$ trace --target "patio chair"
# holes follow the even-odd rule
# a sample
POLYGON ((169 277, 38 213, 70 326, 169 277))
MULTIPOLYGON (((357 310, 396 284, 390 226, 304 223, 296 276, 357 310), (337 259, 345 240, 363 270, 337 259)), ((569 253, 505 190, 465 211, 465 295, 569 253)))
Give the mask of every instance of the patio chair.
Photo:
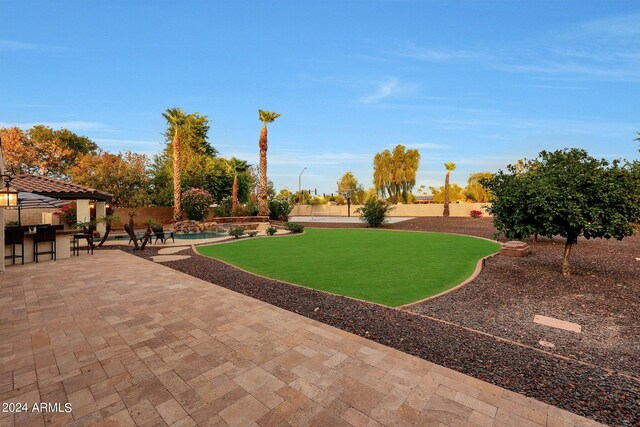
POLYGON ((89 224, 89 225, 84 232, 75 234, 72 237, 72 254, 78 256, 80 252, 80 240, 87 240, 87 254, 91 253, 93 255, 95 245, 94 244, 94 232, 96 227, 95 224, 89 224))
POLYGON ((174 233, 173 231, 167 232, 164 231, 163 226, 153 226, 152 229, 156 238, 155 243, 157 243, 159 239, 164 245, 168 239, 170 237, 175 244, 174 233))
POLYGON ((34 258, 36 263, 38 263, 40 255, 45 255, 49 254, 53 256, 53 260, 57 260, 56 253, 56 232, 55 228, 51 227, 36 227, 36 233, 34 237, 34 258), (39 246, 43 243, 50 243, 50 250, 40 250, 39 246))
POLYGON ((15 259, 20 257, 22 265, 24 265, 24 239, 25 229, 22 227, 6 227, 5 230, 5 245, 12 245, 12 251, 11 255, 6 255, 5 258, 6 259, 12 258, 12 264, 15 264, 15 259), (16 255, 16 245, 20 245, 21 249, 21 255, 16 255))

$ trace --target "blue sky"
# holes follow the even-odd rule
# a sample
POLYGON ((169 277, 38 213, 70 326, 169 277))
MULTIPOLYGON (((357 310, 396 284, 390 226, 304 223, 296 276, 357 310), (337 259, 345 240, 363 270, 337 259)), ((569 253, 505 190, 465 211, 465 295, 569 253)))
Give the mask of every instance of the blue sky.
POLYGON ((44 123, 89 136, 107 151, 130 150, 152 154, 162 150, 164 123, 161 113, 170 106, 207 115, 211 121, 210 142, 226 157, 234 155, 255 164, 258 158, 258 107, 283 114, 269 129, 269 176, 278 188, 297 189, 299 172, 306 166, 302 186, 327 193, 335 191, 335 182, 348 169, 367 187, 371 187, 373 154, 400 143, 419 150, 422 156, 417 185, 442 185, 445 161, 458 163, 451 180, 464 185, 470 172, 495 170, 545 149, 581 146, 597 157, 637 157, 636 132, 640 131, 640 2, 634 1, 282 1, 5 1, 0 1, 0 126, 44 123))

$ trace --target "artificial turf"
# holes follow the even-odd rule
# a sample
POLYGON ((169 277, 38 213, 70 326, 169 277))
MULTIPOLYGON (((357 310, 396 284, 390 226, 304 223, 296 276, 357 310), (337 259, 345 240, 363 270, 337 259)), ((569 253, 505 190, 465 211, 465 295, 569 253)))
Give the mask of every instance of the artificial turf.
POLYGON ((384 230, 358 229, 307 229, 303 235, 244 239, 230 243, 207 246, 196 248, 200 254, 222 260, 257 274, 328 292, 357 298, 389 306, 398 306, 432 296, 459 284, 472 274, 479 259, 498 251, 500 246, 496 243, 478 238, 442 233, 407 232, 384 230))

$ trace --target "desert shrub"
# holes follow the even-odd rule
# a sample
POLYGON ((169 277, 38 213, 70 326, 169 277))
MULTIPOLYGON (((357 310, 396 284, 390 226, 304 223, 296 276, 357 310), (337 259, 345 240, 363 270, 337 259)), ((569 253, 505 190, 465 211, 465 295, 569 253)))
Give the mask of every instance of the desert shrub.
POLYGON ((483 215, 482 211, 478 210, 471 210, 470 213, 470 217, 473 218, 479 218, 483 216, 483 215))
POLYGON ((289 231, 293 233, 302 233, 304 229, 304 225, 293 222, 284 222, 284 227, 289 231))
POLYGON ((259 205, 252 200, 250 198, 246 205, 246 209, 248 210, 248 215, 251 216, 257 216, 259 212, 259 205))
POLYGON ((279 220, 286 221, 287 217, 293 208, 286 199, 280 199, 274 198, 269 201, 270 218, 274 220, 279 220))
POLYGON ((236 228, 232 228, 229 232, 229 235, 234 237, 237 239, 239 239, 243 234, 244 236, 245 232, 241 227, 234 227, 236 228))
POLYGON ((257 231, 253 230, 255 231, 250 231, 246 233, 249 237, 255 237, 258 233, 258 231, 257 231))
POLYGON ((232 202, 231 197, 227 196, 227 197, 223 198, 215 209, 215 213, 216 217, 228 217, 232 216, 232 202))
POLYGON ((186 191, 182 194, 182 205, 189 220, 201 221, 207 216, 209 207, 213 201, 211 194, 206 190, 195 188, 193 188, 186 191))
POLYGON ((394 208, 384 201, 371 196, 360 209, 359 207, 355 212, 360 214, 361 220, 367 223, 371 227, 377 227, 384 223, 389 212, 394 208))
POLYGON ((236 208, 231 210, 231 215, 235 217, 239 217, 248 216, 250 215, 249 209, 246 206, 242 205, 238 205, 236 208))
POLYGON ((276 228, 271 226, 272 227, 268 227, 266 230, 267 235, 272 236, 275 234, 276 234, 277 230, 276 228))

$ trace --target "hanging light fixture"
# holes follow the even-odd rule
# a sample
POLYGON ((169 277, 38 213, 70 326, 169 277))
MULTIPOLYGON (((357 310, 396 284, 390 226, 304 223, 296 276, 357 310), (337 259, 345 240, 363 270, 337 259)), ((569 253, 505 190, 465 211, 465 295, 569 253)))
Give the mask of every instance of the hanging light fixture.
POLYGON ((11 175, 2 174, 1 176, 4 182, 4 187, 0 191, 0 208, 13 207, 18 206, 18 192, 10 189, 10 183, 12 179, 11 175))

